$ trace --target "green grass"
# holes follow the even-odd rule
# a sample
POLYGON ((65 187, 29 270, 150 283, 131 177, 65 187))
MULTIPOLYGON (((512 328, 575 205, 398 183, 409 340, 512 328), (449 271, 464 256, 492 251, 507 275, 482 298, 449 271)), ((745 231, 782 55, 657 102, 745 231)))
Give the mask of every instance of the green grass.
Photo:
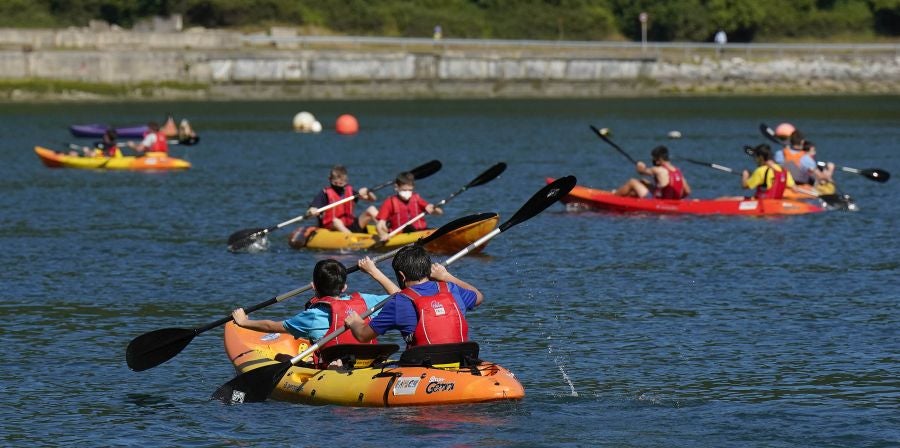
POLYGON ((162 89, 181 91, 207 90, 209 85, 201 83, 188 83, 171 81, 161 82, 145 82, 130 84, 120 84, 98 83, 66 80, 38 79, 8 80, 0 80, 0 93, 7 95, 15 91, 37 94, 56 94, 79 93, 102 96, 115 97, 133 96, 152 97, 155 91, 162 89))

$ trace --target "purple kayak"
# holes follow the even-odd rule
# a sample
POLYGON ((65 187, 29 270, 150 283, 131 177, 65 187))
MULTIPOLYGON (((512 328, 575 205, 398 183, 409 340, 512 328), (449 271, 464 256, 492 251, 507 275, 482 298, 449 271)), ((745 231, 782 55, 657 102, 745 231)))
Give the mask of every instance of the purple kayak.
MULTIPOLYGON (((102 124, 88 124, 84 125, 74 125, 70 126, 70 131, 74 137, 97 138, 101 138, 109 127, 109 126, 102 124)), ((136 126, 116 128, 115 129, 119 138, 142 138, 147 130, 147 126, 145 124, 140 126, 136 126)))

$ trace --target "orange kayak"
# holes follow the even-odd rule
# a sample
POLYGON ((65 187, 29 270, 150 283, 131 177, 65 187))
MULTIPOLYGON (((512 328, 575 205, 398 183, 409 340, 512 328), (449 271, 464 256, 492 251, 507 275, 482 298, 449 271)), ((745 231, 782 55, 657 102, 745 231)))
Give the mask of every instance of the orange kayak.
MULTIPOLYGON (((346 363, 339 367, 318 368, 303 362, 290 368, 280 380, 271 395, 272 399, 312 405, 336 405, 362 407, 386 407, 473 403, 506 400, 516 400, 524 398, 524 389, 512 372, 496 364, 476 359, 466 366, 455 365, 439 367, 423 365, 421 357, 401 355, 398 360, 384 360, 399 348, 394 344, 362 345, 361 352, 342 357, 346 363), (367 359, 366 353, 377 353, 372 359, 367 359)), ((229 321, 224 330, 225 351, 239 374, 264 366, 295 356, 310 346, 309 341, 295 338, 287 334, 266 334, 239 327, 229 321)), ((334 346, 351 351, 361 345, 334 346)), ((477 343, 464 343, 467 349, 474 346, 477 359, 477 343)))
POLYGON ((57 152, 37 145, 34 149, 43 164, 48 167, 105 170, 139 170, 144 171, 167 170, 178 170, 191 168, 191 164, 183 159, 169 157, 167 153, 157 152, 149 152, 139 157, 133 156, 111 157, 90 157, 74 156, 67 153, 57 152))

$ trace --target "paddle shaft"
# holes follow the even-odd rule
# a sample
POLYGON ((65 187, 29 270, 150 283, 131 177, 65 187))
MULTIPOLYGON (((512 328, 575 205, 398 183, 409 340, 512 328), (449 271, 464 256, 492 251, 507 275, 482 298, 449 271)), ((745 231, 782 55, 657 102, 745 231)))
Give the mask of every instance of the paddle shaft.
POLYGON ((597 128, 590 124, 590 128, 594 131, 596 135, 615 149, 630 161, 631 163, 636 165, 637 161, 633 158, 623 149, 618 145, 612 141, 606 136, 601 133, 597 128))

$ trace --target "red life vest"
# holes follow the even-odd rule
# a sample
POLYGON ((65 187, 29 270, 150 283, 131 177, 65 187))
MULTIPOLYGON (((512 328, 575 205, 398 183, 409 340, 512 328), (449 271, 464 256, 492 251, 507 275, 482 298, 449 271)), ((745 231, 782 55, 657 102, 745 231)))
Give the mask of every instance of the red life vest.
POLYGON ((767 169, 764 175, 762 183, 757 187, 755 196, 754 197, 758 199, 779 199, 783 198, 785 189, 787 185, 787 171, 783 169, 779 171, 773 170, 773 176, 772 185, 766 188, 766 182, 768 177, 769 169, 767 169))
MULTIPOLYGON (((391 204, 391 214, 386 219, 393 231, 424 211, 419 204, 424 201, 417 193, 413 193, 409 200, 405 202, 395 195, 390 197, 388 200, 391 204)), ((420 219, 409 225, 415 230, 423 230, 428 226, 424 219, 420 219)))
MULTIPOLYGON (((161 152, 168 153, 168 144, 166 135, 162 131, 158 131, 154 133, 156 137, 154 143, 147 149, 151 152, 161 152)), ((151 131, 147 131, 144 135, 147 135, 151 133, 151 131)))
POLYGON ((446 282, 436 282, 438 286, 438 293, 431 296, 423 296, 410 288, 403 289, 402 293, 411 299, 416 310, 418 321, 409 346, 464 342, 468 340, 468 329, 466 320, 446 282))
MULTIPOLYGON (((355 311, 360 315, 364 314, 368 308, 366 303, 357 291, 351 294, 349 299, 344 300, 329 296, 321 297, 315 297, 309 301, 308 307, 318 304, 325 304, 329 309, 331 318, 329 328, 326 334, 330 334, 336 330, 344 328, 344 320, 350 313, 350 311, 355 311)), ((344 344, 349 343, 356 344, 360 343, 349 330, 345 332, 328 342, 322 345, 321 348, 339 344, 344 344)), ((376 344, 377 340, 373 338, 369 343, 376 344)), ((371 319, 366 317, 365 322, 368 324, 371 319)))
MULTIPOLYGON (((325 211, 320 217, 322 227, 331 228, 333 221, 336 219, 340 220, 346 227, 352 226, 355 220, 354 211, 354 201, 351 200, 325 211)), ((354 195, 352 186, 346 185, 344 191, 344 195, 341 196, 331 187, 324 188, 324 192, 328 200, 329 204, 336 202, 342 199, 350 197, 354 195)))
POLYGON ((678 168, 670 169, 664 166, 664 168, 669 172, 669 182, 665 187, 656 189, 655 197, 662 199, 682 199, 683 195, 684 185, 683 176, 681 172, 678 168))

